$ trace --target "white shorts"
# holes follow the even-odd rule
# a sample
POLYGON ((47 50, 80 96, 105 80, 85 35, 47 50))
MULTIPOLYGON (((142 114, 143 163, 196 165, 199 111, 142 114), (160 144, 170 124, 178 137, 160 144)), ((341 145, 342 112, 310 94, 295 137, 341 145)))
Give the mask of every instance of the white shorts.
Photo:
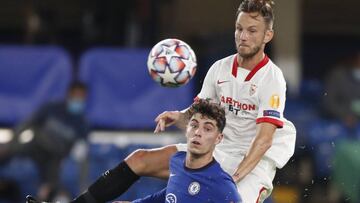
MULTIPOLYGON (((266 198, 270 196, 273 188, 272 182, 274 178, 276 171, 276 167, 274 162, 268 159, 263 158, 254 169, 237 184, 238 191, 244 203, 259 203, 263 202, 266 198)), ((224 171, 231 175, 234 173, 237 167, 242 160, 244 156, 238 155, 230 155, 216 148, 215 147, 214 155, 215 159, 219 162, 224 171)), ((186 144, 177 144, 176 146, 178 151, 186 151, 186 144)))

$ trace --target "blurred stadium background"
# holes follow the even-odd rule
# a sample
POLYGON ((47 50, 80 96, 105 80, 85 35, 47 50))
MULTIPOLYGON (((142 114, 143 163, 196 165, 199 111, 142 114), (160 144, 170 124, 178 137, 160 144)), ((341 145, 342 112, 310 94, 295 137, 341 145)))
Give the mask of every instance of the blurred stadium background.
MULTIPOLYGON (((61 180, 72 196, 76 195, 104 171, 117 163, 133 150, 141 147, 150 148, 183 140, 181 133, 173 129, 161 136, 153 137, 154 117, 164 110, 181 109, 189 105, 201 86, 204 75, 215 60, 235 52, 233 39, 235 14, 240 0, 103 0, 80 0, 66 1, 44 0, 0 0, 0 146, 11 139, 11 129, 43 103, 50 100, 63 98, 70 81, 75 78, 84 81, 89 87, 87 115, 92 125, 92 131, 88 138, 87 165, 78 165, 75 151, 63 162, 61 180), (158 41, 172 37, 182 39, 191 45, 198 57, 198 73, 189 85, 175 89, 163 88, 154 83, 148 75, 146 65, 148 51, 158 41)), ((275 40, 267 47, 267 54, 283 69, 288 85, 288 94, 285 116, 296 124, 298 134, 295 155, 286 167, 278 172, 274 181, 275 189, 269 202, 280 203, 325 202, 360 202, 359 170, 347 169, 356 183, 349 187, 339 187, 334 184, 333 158, 339 142, 349 138, 350 133, 355 144, 360 138, 360 125, 350 132, 339 120, 328 117, 321 106, 327 94, 324 84, 326 74, 338 63, 347 59, 360 51, 360 20, 358 16, 360 1, 356 0, 330 1, 324 0, 276 0, 275 40)), ((17 185, 11 191, 24 197, 28 193, 35 194, 39 183, 37 169, 29 159, 17 158, 4 165, 0 165, 0 186, 7 181, 14 181, 17 185)), ((129 199, 156 191, 164 186, 164 182, 148 178, 140 180, 122 199, 129 199)), ((360 158, 356 147, 350 154, 360 158)))

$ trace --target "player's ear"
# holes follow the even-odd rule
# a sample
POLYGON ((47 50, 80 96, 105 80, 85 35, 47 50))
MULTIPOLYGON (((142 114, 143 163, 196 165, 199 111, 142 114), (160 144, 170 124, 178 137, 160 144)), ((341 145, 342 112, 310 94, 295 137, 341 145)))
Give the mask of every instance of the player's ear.
POLYGON ((223 134, 221 133, 220 132, 217 136, 217 138, 215 144, 219 144, 222 140, 223 138, 223 134))
POLYGON ((271 29, 267 29, 265 32, 264 42, 265 44, 271 41, 274 35, 274 31, 271 29))

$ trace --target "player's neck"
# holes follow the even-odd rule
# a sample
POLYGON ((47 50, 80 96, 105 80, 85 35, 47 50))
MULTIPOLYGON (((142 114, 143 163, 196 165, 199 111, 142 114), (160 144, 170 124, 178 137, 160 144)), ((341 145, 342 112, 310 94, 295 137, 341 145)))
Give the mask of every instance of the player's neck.
POLYGON ((204 155, 197 156, 190 153, 188 153, 186 157, 185 166, 188 168, 193 169, 197 169, 201 168, 205 166, 211 162, 212 162, 213 158, 212 152, 204 155))
POLYGON ((251 57, 241 57, 238 53, 238 58, 237 56, 238 62, 238 66, 240 67, 251 71, 265 56, 265 53, 261 51, 258 52, 258 53, 251 57))

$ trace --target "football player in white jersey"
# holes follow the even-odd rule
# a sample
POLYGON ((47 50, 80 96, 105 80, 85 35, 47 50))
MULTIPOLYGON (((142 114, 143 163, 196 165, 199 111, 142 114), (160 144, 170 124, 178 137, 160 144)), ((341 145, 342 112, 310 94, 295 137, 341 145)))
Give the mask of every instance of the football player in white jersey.
MULTIPOLYGON (((272 39, 274 32, 272 28, 274 19, 271 0, 245 0, 240 4, 237 14, 235 25, 235 41, 237 53, 218 61, 209 69, 198 97, 204 99, 210 99, 221 104, 226 110, 227 123, 224 132, 224 139, 215 149, 214 156, 224 170, 229 173, 237 184, 238 190, 244 203, 255 203, 262 202, 270 195, 273 188, 272 182, 277 168, 283 167, 293 154, 295 146, 295 127, 283 117, 285 101, 286 84, 282 72, 268 57, 264 52, 265 45, 272 39)), ((116 167, 106 172, 94 183, 90 186, 86 192, 74 200, 73 203, 90 202, 104 202, 115 198, 124 192, 141 176, 149 176, 161 178, 169 178, 169 159, 176 151, 186 151, 186 144, 177 144, 157 149, 145 150, 141 149, 134 152, 116 167)), ((155 120, 157 124, 155 133, 163 131, 170 125, 175 125, 184 130, 189 118, 186 110, 183 111, 166 111, 160 114, 155 120)))

